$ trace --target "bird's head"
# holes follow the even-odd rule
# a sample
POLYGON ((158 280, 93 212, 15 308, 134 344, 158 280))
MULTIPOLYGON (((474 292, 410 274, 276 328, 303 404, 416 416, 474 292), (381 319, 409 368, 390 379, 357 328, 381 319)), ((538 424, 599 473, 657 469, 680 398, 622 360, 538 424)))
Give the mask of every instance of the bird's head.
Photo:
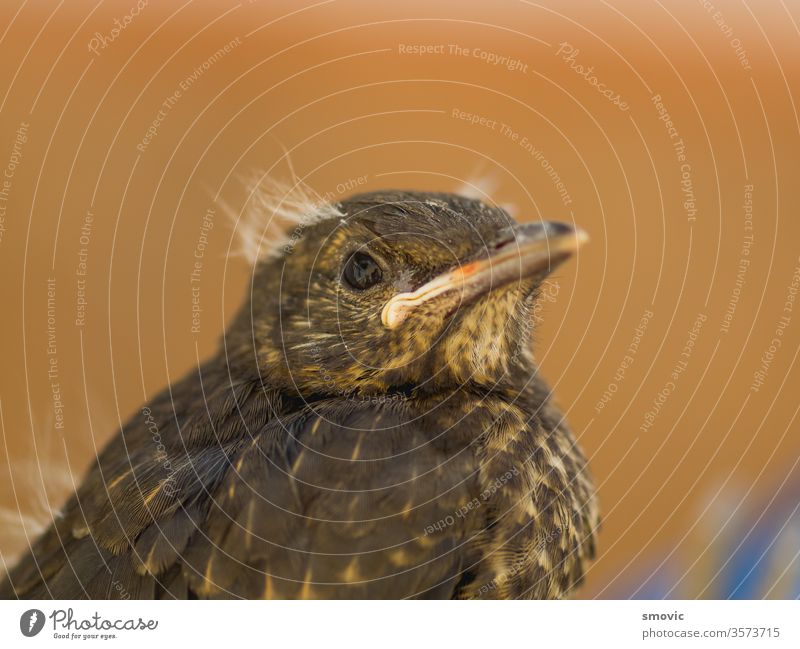
POLYGON ((240 318, 267 381, 277 378, 304 394, 384 394, 393 390, 434 389, 471 383, 490 387, 505 380, 513 368, 530 362, 531 311, 539 285, 552 269, 574 253, 586 235, 571 225, 553 222, 516 223, 505 210, 459 195, 392 191, 361 194, 326 208, 321 215, 300 222, 286 240, 255 268, 250 302, 240 318))

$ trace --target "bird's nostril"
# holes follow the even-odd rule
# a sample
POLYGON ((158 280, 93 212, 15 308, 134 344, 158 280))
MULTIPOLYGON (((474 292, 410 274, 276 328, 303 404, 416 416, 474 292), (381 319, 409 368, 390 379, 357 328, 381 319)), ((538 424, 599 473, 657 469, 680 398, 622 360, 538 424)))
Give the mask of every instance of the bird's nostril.
POLYGON ((495 251, 503 248, 514 242, 514 237, 513 236, 497 240, 490 245, 490 250, 495 251))
POLYGON ((510 229, 506 229, 498 233, 498 236, 494 238, 488 247, 490 251, 496 251, 509 245, 518 240, 518 236, 516 232, 510 229))

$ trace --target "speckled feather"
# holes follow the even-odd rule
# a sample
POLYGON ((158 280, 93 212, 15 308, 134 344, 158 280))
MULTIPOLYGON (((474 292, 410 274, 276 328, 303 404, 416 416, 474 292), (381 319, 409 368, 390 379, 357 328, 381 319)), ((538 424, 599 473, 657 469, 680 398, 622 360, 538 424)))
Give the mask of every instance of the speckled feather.
POLYGON ((393 334, 376 326, 376 307, 386 295, 349 296, 334 288, 342 260, 358 237, 380 237, 387 266, 398 269, 397 282, 417 283, 448 266, 447 254, 466 260, 495 233, 513 223, 504 211, 448 194, 385 193, 358 196, 340 207, 348 216, 344 229, 326 222, 314 226, 284 260, 266 262, 255 277, 252 295, 226 337, 226 350, 165 390, 131 418, 101 454, 62 514, 0 585, 1 597, 42 598, 393 598, 564 597, 579 584, 594 553, 598 516, 593 487, 576 440, 558 412, 525 344, 536 282, 497 290, 448 320, 433 311, 420 323, 393 334), (294 264, 295 277, 279 287, 279 263, 294 264), (332 250, 311 264, 313 258, 322 238, 332 250), (444 245, 438 251, 421 239, 432 234, 444 245))

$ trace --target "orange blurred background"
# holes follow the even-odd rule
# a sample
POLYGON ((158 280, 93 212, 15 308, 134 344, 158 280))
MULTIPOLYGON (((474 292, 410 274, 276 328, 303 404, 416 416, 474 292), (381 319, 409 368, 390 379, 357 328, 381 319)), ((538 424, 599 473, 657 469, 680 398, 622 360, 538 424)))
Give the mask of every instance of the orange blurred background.
MULTIPOLYGON (((240 180, 256 170, 288 178, 287 151, 295 172, 322 195, 391 187, 449 191, 471 182, 497 203, 513 205, 518 219, 574 220, 592 236, 577 260, 559 269, 543 299, 535 352, 589 458, 605 514, 599 556, 579 597, 624 597, 646 594, 657 580, 672 597, 716 597, 723 591, 715 573, 761 513, 785 503, 797 529, 800 439, 798 420, 800 305, 793 300, 800 278, 800 30, 800 3, 642 1, 328 2, 8 1, 0 5, 1 91, 0 271, 3 277, 0 494, 5 529, 0 546, 5 561, 26 545, 41 516, 64 499, 96 451, 136 407, 212 352, 247 290, 249 267, 229 252, 237 243, 222 204, 239 211, 248 196, 240 180), (197 246, 203 246, 200 328, 193 333, 190 275, 197 246)), ((795 546, 778 577, 800 572, 795 546)))

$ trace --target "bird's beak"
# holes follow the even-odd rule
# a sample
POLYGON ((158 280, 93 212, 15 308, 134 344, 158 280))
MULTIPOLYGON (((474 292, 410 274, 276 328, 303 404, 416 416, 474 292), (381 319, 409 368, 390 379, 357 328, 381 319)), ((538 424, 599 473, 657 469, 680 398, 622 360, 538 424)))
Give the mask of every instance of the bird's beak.
POLYGON ((548 273, 574 253, 589 238, 583 230, 565 223, 540 221, 516 226, 509 236, 497 242, 485 257, 463 264, 434 278, 413 291, 397 294, 387 301, 383 308, 381 316, 383 325, 390 330, 396 328, 416 309, 424 304, 429 304, 436 300, 444 302, 444 308, 466 304, 496 289, 514 282, 548 273))

